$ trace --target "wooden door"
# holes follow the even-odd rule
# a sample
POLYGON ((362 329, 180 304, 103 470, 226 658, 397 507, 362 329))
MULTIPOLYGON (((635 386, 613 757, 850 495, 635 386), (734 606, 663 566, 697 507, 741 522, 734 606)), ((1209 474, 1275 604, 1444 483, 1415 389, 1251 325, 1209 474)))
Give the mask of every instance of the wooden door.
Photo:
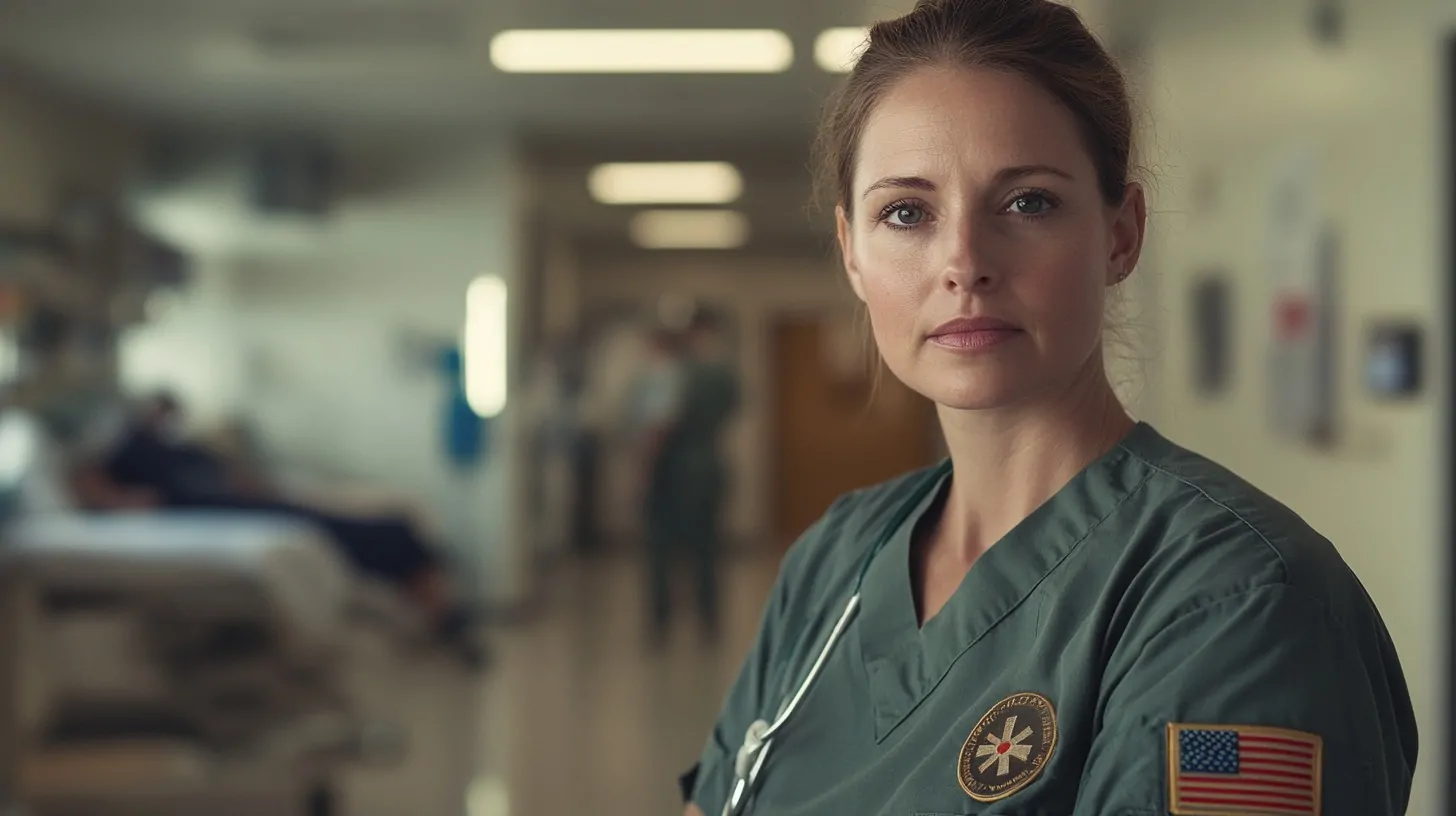
POLYGON ((888 370, 881 371, 876 388, 867 382, 850 386, 832 376, 825 358, 823 336, 828 329, 818 318, 783 318, 772 329, 773 395, 775 527, 785 546, 816 521, 837 497, 850 490, 871 485, 933 462, 937 454, 937 429, 932 404, 899 382, 888 370))

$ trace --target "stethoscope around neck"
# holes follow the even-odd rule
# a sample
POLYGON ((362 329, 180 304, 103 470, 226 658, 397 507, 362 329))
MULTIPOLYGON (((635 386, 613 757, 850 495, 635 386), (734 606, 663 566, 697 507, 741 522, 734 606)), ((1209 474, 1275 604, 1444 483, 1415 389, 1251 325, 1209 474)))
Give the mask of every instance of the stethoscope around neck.
POLYGON ((782 731, 813 686, 834 648, 859 610, 862 586, 874 558, 889 542, 930 491, 934 490, 951 467, 947 462, 942 464, 912 496, 906 499, 866 556, 860 568, 853 592, 815 660, 794 693, 786 698, 772 722, 757 718, 748 728, 734 763, 734 780, 721 816, 741 816, 747 812, 748 804, 770 751, 774 737, 782 731))

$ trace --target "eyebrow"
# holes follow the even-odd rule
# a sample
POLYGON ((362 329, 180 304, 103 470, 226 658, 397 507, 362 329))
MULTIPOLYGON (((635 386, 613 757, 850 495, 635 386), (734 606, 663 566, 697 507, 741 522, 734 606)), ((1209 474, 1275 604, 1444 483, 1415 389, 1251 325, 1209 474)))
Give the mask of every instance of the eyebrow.
MULTIPOLYGON (((1076 180, 1071 174, 1054 166, 1041 164, 1007 167, 998 172, 993 181, 997 184, 1002 184, 1028 176, 1041 174, 1052 175, 1072 181, 1076 180)), ((920 176, 889 176, 881 179, 870 185, 861 197, 865 197, 878 190, 890 188, 901 189, 911 189, 932 192, 938 189, 936 184, 928 179, 920 176)))

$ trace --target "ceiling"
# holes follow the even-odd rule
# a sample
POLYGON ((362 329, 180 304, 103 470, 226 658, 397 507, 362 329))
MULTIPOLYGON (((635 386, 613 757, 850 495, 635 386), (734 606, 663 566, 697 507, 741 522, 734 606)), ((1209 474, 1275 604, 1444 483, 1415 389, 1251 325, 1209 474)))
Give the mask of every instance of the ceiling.
MULTIPOLYGON (((550 201, 547 229, 590 243, 622 244, 630 209, 596 206, 585 194, 586 169, 603 160, 732 160, 745 173, 745 196, 738 206, 752 221, 755 249, 779 247, 822 253, 827 229, 825 213, 809 213, 809 145, 820 104, 837 79, 813 65, 813 38, 825 28, 866 23, 904 13, 915 0, 11 0, 0 3, 0 64, 51 90, 140 119, 159 129, 204 135, 303 134, 323 137, 346 148, 360 144, 377 164, 380 148, 429 152, 440 142, 505 131, 516 135, 533 166, 537 201, 550 201), (488 40, 501 29, 562 28, 779 28, 794 40, 797 58, 789 72, 770 75, 618 76, 506 75, 494 69, 488 58, 488 40)), ((1098 15, 1120 0, 1074 0, 1088 15, 1098 15)))
POLYGON ((914 0, 327 0, 19 0, 0 3, 0 64, 55 92, 139 118, 155 128, 203 135, 281 133, 321 136, 346 147, 357 144, 427 150, 439 140, 506 131, 517 135, 537 173, 537 199, 551 202, 551 228, 589 242, 621 243, 629 210, 597 206, 586 197, 583 181, 588 167, 605 160, 717 159, 734 161, 744 172, 747 192, 739 207, 751 215, 755 247, 792 245, 822 251, 822 221, 808 217, 808 145, 821 101, 837 80, 812 64, 813 37, 828 27, 861 24, 902 13, 914 0), (779 28, 791 35, 798 54, 793 69, 776 75, 622 76, 508 75, 495 70, 488 58, 488 40, 501 29, 560 28, 779 28))
POLYGON ((197 127, 286 129, 348 133, 414 134, 502 126, 533 135, 706 136, 778 140, 798 138, 807 131, 817 102, 834 81, 811 63, 813 37, 826 27, 858 24, 904 9, 896 0, 366 0, 23 0, 0 4, 0 57, 51 85, 167 122, 197 127), (501 74, 488 62, 488 41, 500 29, 562 27, 768 27, 784 29, 795 41, 799 59, 787 74, 761 76, 526 76, 501 74))

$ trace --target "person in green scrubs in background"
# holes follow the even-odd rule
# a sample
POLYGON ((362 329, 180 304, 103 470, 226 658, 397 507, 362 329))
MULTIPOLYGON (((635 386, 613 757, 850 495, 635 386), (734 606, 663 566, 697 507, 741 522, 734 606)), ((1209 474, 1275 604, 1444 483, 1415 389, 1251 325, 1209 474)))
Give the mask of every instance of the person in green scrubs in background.
POLYGON ((683 558, 692 564, 700 624, 709 639, 717 637, 719 622, 719 562, 721 554, 721 513, 727 485, 727 469, 722 449, 724 432, 739 403, 739 388, 736 370, 726 351, 720 318, 708 309, 698 309, 677 347, 670 335, 662 335, 659 344, 668 358, 659 372, 654 425, 649 435, 647 458, 649 462, 647 516, 651 628, 652 639, 662 641, 671 618, 670 580, 673 563, 683 558))
POLYGON ((1145 236, 1146 198, 1132 171, 1133 116, 1122 73, 1072 9, 1050 0, 921 0, 906 17, 880 24, 827 115, 821 140, 847 278, 868 312, 879 351, 895 376, 936 403, 950 456, 945 464, 841 497, 786 555, 757 637, 693 771, 683 778, 689 813, 719 814, 728 803, 773 816, 945 814, 1288 814, 1391 815, 1406 812, 1417 755, 1417 726, 1395 647, 1373 603, 1331 543, 1290 510, 1222 467, 1171 442, 1121 406, 1104 367, 1105 314, 1137 265, 1145 236), (764 731, 786 710, 790 717, 764 741, 764 731))

